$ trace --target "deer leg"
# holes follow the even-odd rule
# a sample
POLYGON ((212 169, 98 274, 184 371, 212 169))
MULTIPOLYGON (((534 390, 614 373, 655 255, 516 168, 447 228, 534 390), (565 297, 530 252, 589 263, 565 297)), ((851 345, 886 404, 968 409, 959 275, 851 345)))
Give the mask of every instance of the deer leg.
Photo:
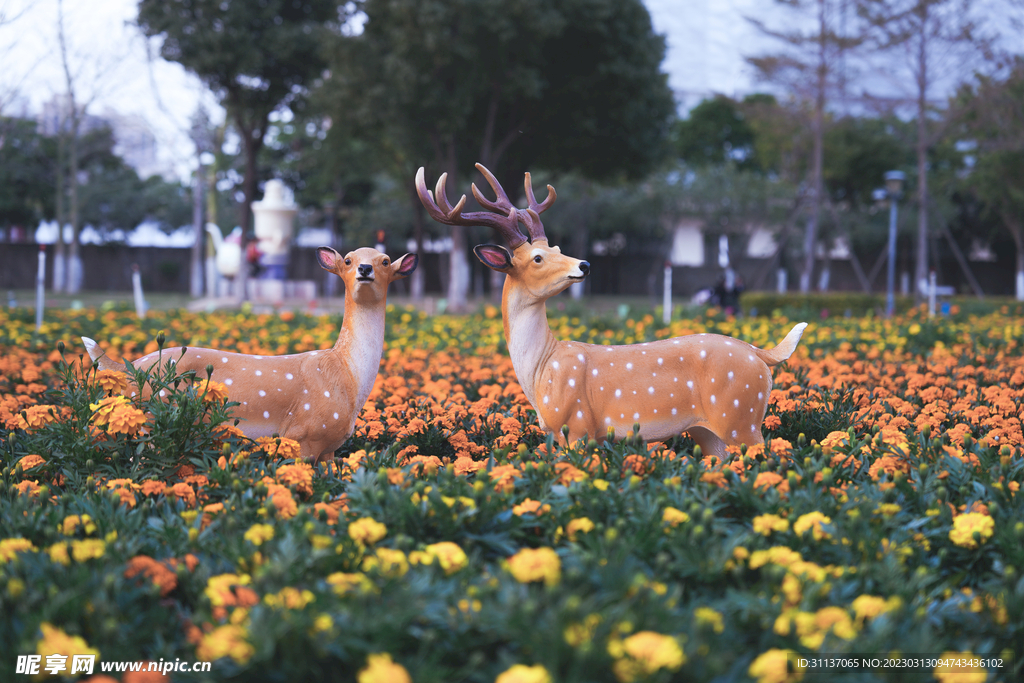
POLYGON ((726 453, 726 443, 710 430, 704 427, 692 427, 686 431, 690 436, 701 448, 704 455, 716 455, 720 457, 724 457, 726 453))

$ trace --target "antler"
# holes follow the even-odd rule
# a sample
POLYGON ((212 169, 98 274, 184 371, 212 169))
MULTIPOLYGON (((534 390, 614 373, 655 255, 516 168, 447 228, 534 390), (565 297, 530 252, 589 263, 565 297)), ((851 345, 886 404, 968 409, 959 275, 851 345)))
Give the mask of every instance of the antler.
POLYGON ((443 173, 438 180, 433 197, 425 184, 423 167, 419 168, 416 175, 416 185, 418 196, 430 216, 436 221, 450 225, 482 225, 494 228, 503 236, 513 250, 528 240, 518 228, 518 213, 493 175, 482 166, 478 165, 496 194, 497 200, 492 202, 483 198, 474 184, 472 188, 474 195, 487 212, 462 212, 466 199, 465 194, 453 208, 446 195, 446 183, 447 173, 443 173))
POLYGON ((520 212, 519 218, 527 228, 531 242, 541 239, 546 241, 547 239, 539 214, 544 212, 553 204, 557 197, 555 190, 551 184, 547 185, 548 195, 542 203, 538 204, 535 198, 532 186, 531 173, 525 172, 524 187, 529 209, 520 212))

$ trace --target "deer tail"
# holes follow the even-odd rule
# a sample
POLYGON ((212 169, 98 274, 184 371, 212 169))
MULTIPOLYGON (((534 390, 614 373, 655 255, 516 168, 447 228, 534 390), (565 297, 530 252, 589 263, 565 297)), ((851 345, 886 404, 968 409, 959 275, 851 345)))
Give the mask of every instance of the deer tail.
POLYGON ((782 342, 772 349, 757 349, 755 353, 769 366, 775 366, 787 360, 795 351, 803 333, 808 323, 799 323, 792 329, 782 342))
POLYGON ((90 338, 86 337, 81 337, 87 352, 95 365, 102 370, 114 370, 123 371, 124 369, 107 356, 97 342, 90 338))

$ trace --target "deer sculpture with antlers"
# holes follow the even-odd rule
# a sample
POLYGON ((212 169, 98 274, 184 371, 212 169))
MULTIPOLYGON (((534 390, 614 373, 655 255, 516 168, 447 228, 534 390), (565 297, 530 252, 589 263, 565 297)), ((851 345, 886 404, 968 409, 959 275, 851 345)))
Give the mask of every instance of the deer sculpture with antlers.
MULTIPOLYGON (((177 347, 162 350, 163 357, 175 363, 178 372, 195 371, 203 377, 209 364, 213 367, 212 379, 226 384, 230 400, 240 403, 233 411, 242 420, 239 427, 246 436, 253 438, 275 434, 299 441, 303 458, 311 460, 332 460, 334 452, 353 434, 356 417, 364 405, 376 379, 383 349, 387 287, 393 281, 406 277, 416 268, 418 256, 407 254, 392 262, 388 256, 372 248, 361 248, 342 256, 334 249, 322 247, 317 250, 317 258, 322 268, 341 277, 345 284, 344 320, 336 344, 330 349, 278 356, 247 355, 206 348, 177 347)), ((93 339, 82 337, 90 357, 102 369, 125 370, 123 366, 110 359, 93 339)), ((157 353, 151 353, 135 361, 134 367, 146 370, 162 357, 157 353)))
POLYGON ((485 211, 464 213, 465 195, 453 207, 446 196, 446 174, 441 175, 432 194, 425 185, 423 167, 415 175, 418 195, 432 219, 444 224, 492 226, 510 246, 480 245, 473 250, 485 265, 506 275, 502 300, 503 329, 516 374, 526 396, 535 409, 542 428, 556 433, 567 427, 568 441, 612 433, 620 439, 640 423, 640 437, 660 441, 686 432, 709 454, 723 455, 729 445, 764 443, 761 428, 773 383, 770 368, 788 359, 796 348, 807 323, 798 323, 779 345, 769 351, 723 335, 701 334, 630 345, 608 346, 555 340, 546 317, 546 300, 589 275, 590 263, 562 254, 558 247, 550 247, 539 215, 553 204, 557 196, 550 184, 544 202, 536 203, 529 172, 525 174, 526 209, 516 209, 494 176, 480 164, 476 165, 496 195, 495 202, 485 198, 473 183, 471 190, 485 211))

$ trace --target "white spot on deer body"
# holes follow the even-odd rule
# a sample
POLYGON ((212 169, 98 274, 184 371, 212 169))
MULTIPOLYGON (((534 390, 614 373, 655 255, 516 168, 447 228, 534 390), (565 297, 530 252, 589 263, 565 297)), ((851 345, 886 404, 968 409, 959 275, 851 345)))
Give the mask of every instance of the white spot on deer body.
POLYGON ((611 422, 611 418, 606 416, 604 420, 605 424, 610 424, 611 422))
POLYGON ((255 372, 256 376, 261 376, 262 374, 263 373, 259 370, 258 370, 256 371, 255 372))
POLYGON ((617 389, 616 388, 615 393, 616 398, 621 397, 621 389, 617 389))
POLYGON ((754 424, 751 424, 751 432, 755 432, 756 430, 756 428, 754 424))
POLYGON ((676 408, 672 408, 671 413, 672 415, 676 415, 677 414, 677 410, 676 408))
POLYGON ((554 361, 552 362, 552 366, 554 369, 558 369, 559 367, 559 363, 558 361, 554 361))
POLYGON ((690 380, 686 382, 687 386, 689 389, 693 389, 693 382, 694 381, 690 380))
POLYGON ((653 394, 654 392, 654 387, 652 386, 651 385, 648 389, 649 394, 653 394))
POLYGON ((322 424, 323 429, 326 429, 326 424, 322 424))
POLYGON ((703 350, 702 348, 699 355, 701 359, 705 359, 707 354, 706 350, 703 350))
POLYGON ((543 401, 544 404, 548 404, 549 402, 549 396, 544 396, 543 401))
POLYGON ((749 389, 749 384, 746 384, 745 387, 747 389, 749 389))
POLYGON ((329 398, 330 396, 330 392, 328 391, 324 391, 324 393, 325 397, 329 398))
POLYGON ((263 415, 265 419, 269 419, 270 416, 269 411, 264 411, 263 415))
POLYGON ((658 412, 657 409, 653 409, 653 413, 657 414, 656 413, 658 412))
POLYGON ((674 393, 670 393, 670 398, 673 398, 674 397, 674 393))
POLYGON ((577 359, 582 362, 583 360, 584 362, 584 356, 581 354, 577 354, 577 359))
POLYGON ((621 414, 620 412, 620 418, 624 418, 624 414, 621 414))
POLYGON ((285 377, 289 380, 293 379, 293 377, 292 373, 286 373, 285 377))
POLYGON ((229 386, 233 384, 233 379, 229 378, 228 378, 226 379, 225 380, 225 384, 229 386))
MULTIPOLYGON (((311 356, 316 356, 318 353, 318 351, 312 351, 311 354, 311 356)), ((257 356, 257 358, 262 358, 261 356, 257 356)))
POLYGON ((592 375, 595 376, 599 375, 598 374, 598 370, 597 369, 593 369, 592 371, 592 375))
POLYGON ((634 413, 633 419, 636 420, 638 420, 640 416, 638 412, 636 413, 634 413))
POLYGON ((555 410, 555 412, 559 412, 559 408, 556 407, 555 410))
POLYGON ((740 400, 736 399, 734 401, 734 407, 739 407, 739 401, 740 400))
POLYGON ((308 411, 309 409, 310 411, 310 405, 311 404, 308 403, 304 404, 304 409, 308 411))
POLYGON ((308 389, 304 389, 303 392, 304 394, 308 394, 308 389))
POLYGON ((712 384, 713 383, 715 382, 715 378, 712 377, 711 380, 712 384))
POLYGON ((642 353, 641 351, 642 355, 646 355, 646 351, 642 351, 642 353))
POLYGON ((339 420, 339 415, 336 411, 333 415, 333 418, 337 420, 338 418, 339 420))
POLYGON ((716 402, 716 397, 715 395, 711 395, 710 398, 710 402, 713 404, 717 403, 716 402))
POLYGON ((265 390, 259 390, 258 394, 262 397, 266 396, 266 394, 265 390))
POLYGON ((728 356, 732 357, 734 355, 730 352, 729 351, 728 356))
POLYGON ((763 399, 763 392, 758 392, 758 398, 759 400, 763 399))
POLYGON ((724 341, 725 345, 729 346, 731 345, 731 341, 724 341))
POLYGON ((679 345, 677 344, 679 344, 679 340, 677 339, 675 340, 673 340, 673 344, 679 345))
POLYGON ((577 370, 579 368, 575 365, 573 365, 572 368, 573 370, 577 370))
POLYGON ((730 379, 730 380, 734 378, 734 373, 733 371, 729 371, 727 375, 728 379, 730 379))
POLYGON ((663 365, 663 358, 658 358, 657 360, 658 366, 663 365))
POLYGON ((226 357, 222 357, 222 363, 226 363, 228 362, 228 358, 226 357))
POLYGON ((754 356, 752 355, 748 355, 748 359, 752 361, 754 360, 754 356))
POLYGON ((582 411, 577 411, 577 415, 576 413, 577 418, 582 418, 583 416, 583 415, 582 411))
POLYGON ((631 370, 633 368, 633 364, 630 362, 631 363, 627 363, 626 366, 627 370, 631 370))
POLYGON ((737 437, 737 431, 735 430, 734 429, 731 433, 732 437, 735 438, 737 437))
POLYGON ((575 379, 570 379, 569 378, 568 383, 570 387, 574 387, 575 385, 575 379))
POLYGON ((247 401, 243 401, 242 404, 244 405, 248 405, 247 401))
MULTIPOLYGON (((257 356, 252 356, 256 359, 263 359, 263 356, 259 355, 255 355, 257 356)), ((315 353, 314 354, 315 356, 315 353)))

